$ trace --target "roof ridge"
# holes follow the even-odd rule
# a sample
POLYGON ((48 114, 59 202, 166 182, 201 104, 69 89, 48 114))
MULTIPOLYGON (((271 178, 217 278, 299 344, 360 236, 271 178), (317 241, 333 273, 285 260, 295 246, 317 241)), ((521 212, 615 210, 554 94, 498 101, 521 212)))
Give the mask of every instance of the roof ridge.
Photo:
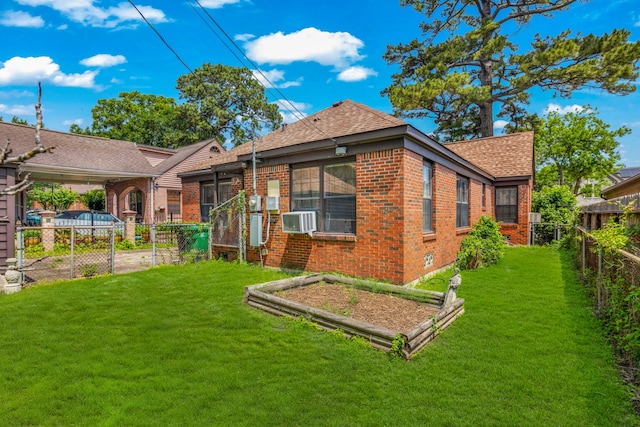
POLYGON ((467 140, 463 140, 447 142, 441 143, 444 145, 464 143, 483 141, 491 139, 506 138, 508 137, 519 136, 531 133, 532 135, 535 131, 525 131, 523 132, 518 132, 509 134, 485 137, 469 139, 467 140))
MULTIPOLYGON (((41 132, 58 134, 63 135, 71 135, 76 137, 80 137, 99 140, 104 141, 113 141, 124 142, 130 144, 136 144, 131 141, 109 138, 93 135, 89 135, 85 134, 68 132, 46 128, 41 128, 41 132)), ((35 132, 35 126, 18 124, 9 122, 0 121, 0 125, 8 125, 23 128, 32 128, 35 132)))

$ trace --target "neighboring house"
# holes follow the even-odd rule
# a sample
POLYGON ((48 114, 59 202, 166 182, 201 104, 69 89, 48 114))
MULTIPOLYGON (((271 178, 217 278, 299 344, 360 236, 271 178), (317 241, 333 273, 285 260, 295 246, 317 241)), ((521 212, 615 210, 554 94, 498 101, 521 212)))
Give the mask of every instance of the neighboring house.
MULTIPOLYGON (((155 222, 181 221, 182 217, 182 192, 181 181, 177 174, 221 154, 224 149, 216 140, 207 140, 201 142, 176 149, 162 148, 137 144, 137 148, 152 166, 152 171, 155 177, 153 183, 154 193, 153 210, 155 222)), ((138 212, 137 218, 139 222, 151 223, 151 214, 149 210, 151 199, 149 191, 150 187, 145 180, 134 180, 125 182, 111 183, 106 186, 107 194, 107 209, 121 218, 124 209, 132 209, 138 212)))
MULTIPOLYGON (((268 266, 316 271, 334 271, 350 275, 387 280, 396 283, 408 283, 454 262, 461 242, 481 214, 503 220, 502 231, 514 244, 527 244, 533 175, 533 132, 441 145, 400 119, 351 101, 344 101, 311 116, 259 138, 256 142, 256 194, 262 196, 262 229, 270 232, 267 243, 249 248, 247 255, 249 261, 261 260, 268 266), (316 231, 308 234, 284 233, 282 226, 283 214, 296 211, 316 212, 316 231), (267 195, 279 197, 279 212, 270 215, 265 212, 267 195)), ((244 187, 249 195, 254 194, 253 184, 252 143, 248 142, 178 175, 183 181, 183 217, 185 221, 207 220, 209 208, 219 205, 244 187)), ((260 235, 259 240, 264 243, 267 235, 260 235)), ((248 244, 257 237, 248 235, 248 244)))
MULTIPOLYGON (((39 154, 20 165, 2 165, 0 174, 4 182, 0 183, 4 187, 12 183, 19 182, 28 174, 30 180, 66 184, 104 185, 108 183, 134 179, 150 181, 155 176, 151 166, 133 143, 41 129, 41 140, 44 147, 56 147, 49 153, 39 154)), ((0 196, 0 216, 7 216, 7 223, 0 226, 0 265, 9 257, 14 256, 14 232, 17 219, 24 218, 26 196, 24 192, 14 196, 0 196)), ((30 151, 34 146, 36 128, 12 123, 0 122, 0 140, 3 144, 8 141, 14 155, 30 151)))
POLYGON ((624 207, 631 206, 631 214, 629 220, 630 224, 640 223, 640 167, 630 167, 622 169, 609 177, 614 184, 602 190, 601 195, 603 201, 582 207, 582 225, 589 229, 598 229, 608 222, 609 218, 614 217, 622 213, 624 207))
MULTIPOLYGON (((0 186, 5 187, 20 181, 28 174, 31 181, 54 182, 75 187, 82 186, 99 186, 106 189, 107 210, 122 219, 124 211, 130 209, 139 213, 138 221, 149 223, 156 220, 180 219, 181 213, 181 186, 177 173, 220 153, 222 148, 216 141, 207 141, 174 150, 143 146, 130 142, 42 129, 41 140, 44 147, 55 147, 51 152, 38 155, 19 165, 1 165, 0 170, 0 186)), ((25 218, 25 192, 15 196, 0 197, 0 217, 6 217, 5 224, 0 224, 0 265, 14 254, 14 233, 16 220, 25 218)), ((33 127, 4 122, 0 122, 0 142, 9 141, 14 154, 25 153, 34 147, 35 131, 33 127)))

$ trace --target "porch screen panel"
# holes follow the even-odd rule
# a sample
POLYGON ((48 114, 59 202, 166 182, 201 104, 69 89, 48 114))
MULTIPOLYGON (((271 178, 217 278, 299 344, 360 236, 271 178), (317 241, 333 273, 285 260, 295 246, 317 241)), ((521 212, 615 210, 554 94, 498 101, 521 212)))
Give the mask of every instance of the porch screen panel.
MULTIPOLYGON (((233 189, 231 181, 227 180, 228 181, 218 181, 218 195, 217 206, 219 206, 232 198, 232 189, 233 189)), ((222 208, 218 213, 218 226, 225 229, 229 226, 229 220, 228 213, 227 209, 222 208)))
POLYGON ((507 187, 505 188, 496 188, 496 205, 495 207, 496 211, 495 215, 498 222, 511 223, 518 223, 517 210, 517 187, 507 187))
POLYGON ((340 164, 324 166, 324 199, 323 203, 324 219, 324 231, 328 232, 349 233, 355 233, 356 215, 356 178, 355 163, 340 164))

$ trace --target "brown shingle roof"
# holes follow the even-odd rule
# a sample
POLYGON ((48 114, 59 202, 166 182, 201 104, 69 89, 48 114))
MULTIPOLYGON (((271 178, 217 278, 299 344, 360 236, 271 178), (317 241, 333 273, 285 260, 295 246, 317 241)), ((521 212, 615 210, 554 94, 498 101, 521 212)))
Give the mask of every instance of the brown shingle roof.
POLYGON ((525 132, 514 134, 482 138, 473 140, 448 143, 443 145, 466 160, 476 165, 497 178, 524 176, 533 176, 534 172, 533 152, 534 132, 525 132))
MULTIPOLYGON (((206 146, 215 140, 209 139, 173 150, 175 154, 153 167, 154 172, 161 174, 166 172, 180 163, 195 153, 199 150, 206 146)), ((218 143, 218 146, 223 153, 224 151, 224 147, 218 143)))
MULTIPOLYGON (((261 152, 313 142, 405 125, 404 121, 361 104, 349 100, 335 104, 331 107, 325 109, 302 120, 292 123, 259 138, 256 142, 256 151, 261 152)), ((194 166, 191 171, 207 169, 214 165, 218 165, 235 162, 239 156, 251 153, 252 145, 250 141, 207 161, 194 166)))
MULTIPOLYGON (((32 165, 69 168, 81 170, 117 173, 136 173, 142 175, 154 175, 151 165, 132 142, 122 141, 42 129, 41 134, 41 140, 44 147, 56 147, 52 152, 38 155, 26 161, 25 164, 32 165)), ((35 136, 35 127, 0 122, 0 144, 4 145, 8 139, 14 155, 31 150, 34 146, 35 136)))

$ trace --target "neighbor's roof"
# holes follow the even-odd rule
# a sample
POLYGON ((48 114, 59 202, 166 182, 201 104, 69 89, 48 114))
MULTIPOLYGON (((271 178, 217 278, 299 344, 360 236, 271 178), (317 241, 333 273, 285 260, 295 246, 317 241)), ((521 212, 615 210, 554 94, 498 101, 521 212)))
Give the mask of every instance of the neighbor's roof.
POLYGON ((466 141, 447 143, 444 146, 497 178, 530 176, 534 176, 534 132, 525 132, 514 134, 482 138, 466 141))
POLYGON ((224 148, 219 143, 215 142, 215 139, 211 139, 203 141, 178 148, 179 149, 172 150, 174 154, 153 167, 154 173, 162 174, 168 171, 201 149, 214 142, 220 151, 220 152, 224 152, 224 148))
MULTIPOLYGON (((41 143, 45 148, 56 147, 49 153, 39 154, 23 163, 23 169, 30 171, 35 175, 41 173, 36 171, 45 171, 50 174, 86 176, 124 178, 156 176, 151 165, 133 142, 115 140, 91 136, 41 129, 41 143)), ((35 148, 35 127, 4 122, 0 122, 0 144, 4 145, 9 140, 13 156, 35 148)), ((32 179, 42 178, 39 174, 32 179)))
MULTIPOLYGON (((350 100, 334 104, 330 107, 310 116, 274 131, 257 139, 256 144, 256 151, 261 152, 319 141, 401 126, 406 126, 407 123, 397 118, 350 100)), ((193 171, 207 169, 215 165, 219 165, 236 162, 239 156, 251 153, 252 149, 251 141, 250 141, 229 151, 197 165, 189 170, 193 171)))

